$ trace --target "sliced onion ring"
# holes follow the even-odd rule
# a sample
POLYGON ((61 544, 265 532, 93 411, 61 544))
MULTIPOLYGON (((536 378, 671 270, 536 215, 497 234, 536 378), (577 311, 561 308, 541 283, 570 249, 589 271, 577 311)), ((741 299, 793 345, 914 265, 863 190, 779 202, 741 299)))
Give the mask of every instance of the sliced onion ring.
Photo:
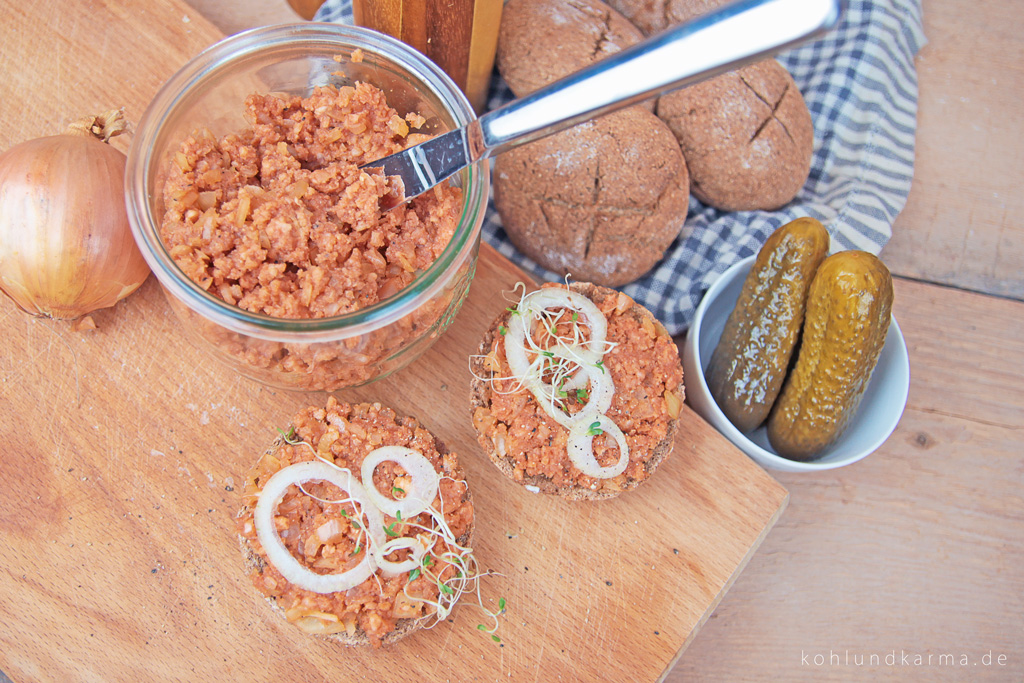
POLYGON ((506 358, 513 374, 534 396, 545 412, 562 426, 568 427, 587 416, 603 413, 610 408, 614 385, 609 374, 595 366, 604 354, 602 349, 607 333, 607 318, 590 299, 569 289, 557 288, 541 288, 524 297, 519 306, 517 314, 511 315, 504 341, 506 358), (581 368, 566 383, 565 389, 572 390, 583 388, 589 378, 591 385, 590 395, 585 408, 574 416, 570 416, 555 408, 555 388, 534 375, 532 364, 528 358, 526 337, 534 319, 545 309, 558 307, 579 311, 585 315, 592 335, 586 345, 593 347, 588 349, 581 345, 568 348, 558 344, 547 350, 554 356, 579 363, 581 368))
POLYGON ((267 554, 267 560, 281 573, 284 578, 297 587, 322 594, 344 591, 359 585, 373 574, 377 568, 370 552, 365 552, 362 561, 353 568, 337 574, 317 574, 306 567, 293 557, 279 536, 274 523, 275 512, 288 486, 314 480, 323 480, 335 485, 347 493, 349 497, 359 505, 361 512, 366 518, 366 527, 373 548, 385 545, 385 533, 381 513, 372 505, 365 489, 349 472, 322 461, 309 461, 288 466, 275 473, 264 485, 253 513, 253 519, 258 538, 267 554))
POLYGON ((619 475, 624 472, 629 462, 629 450, 624 435, 615 423, 606 414, 595 415, 593 420, 588 421, 579 421, 570 426, 567 446, 568 454, 574 466, 587 476, 603 479, 608 479, 619 475), (590 428, 596 421, 600 429, 614 438, 619 446, 620 456, 616 464, 609 466, 600 466, 593 452, 593 436, 587 433, 590 428))
POLYGON ((387 541, 382 545, 376 546, 373 550, 374 561, 385 576, 393 576, 419 567, 427 550, 417 538, 407 537, 398 537, 387 541), (394 562, 386 559, 387 554, 405 548, 412 551, 410 557, 400 562, 394 562))
POLYGON ((370 452, 363 461, 361 468, 361 477, 370 500, 382 513, 396 518, 409 519, 419 514, 428 508, 436 497, 440 480, 438 475, 430 461, 415 449, 399 446, 382 446, 370 452), (411 490, 405 490, 405 497, 400 501, 386 496, 376 489, 373 478, 374 471, 378 464, 386 461, 393 462, 401 466, 411 478, 411 490))
POLYGON ((589 298, 570 289, 558 287, 545 287, 535 291, 525 297, 518 309, 527 317, 537 317, 542 310, 550 308, 566 308, 577 311, 585 316, 590 330, 590 339, 586 344, 592 348, 588 349, 599 357, 603 354, 603 344, 606 340, 607 330, 607 319, 597 306, 589 298))
MULTIPOLYGON (((585 386, 588 379, 590 384, 587 401, 579 411, 571 415, 554 407, 554 386, 537 380, 528 380, 525 384, 548 415, 559 424, 570 429, 574 424, 585 422, 589 426, 597 416, 610 410, 615 389, 610 373, 594 365, 580 367, 579 374, 585 378, 581 386, 585 386)), ((555 356, 560 355, 560 350, 551 349, 555 356)))
POLYGON ((581 312, 587 319, 587 323, 590 329, 590 340, 585 344, 591 348, 579 347, 575 349, 582 363, 596 363, 604 354, 603 348, 607 333, 607 318, 589 298, 568 289, 548 287, 537 290, 524 297, 518 307, 517 312, 510 316, 507 332, 505 336, 506 357, 514 375, 521 380, 529 373, 530 363, 527 358, 526 347, 526 336, 529 328, 542 311, 548 308, 565 308, 581 312))

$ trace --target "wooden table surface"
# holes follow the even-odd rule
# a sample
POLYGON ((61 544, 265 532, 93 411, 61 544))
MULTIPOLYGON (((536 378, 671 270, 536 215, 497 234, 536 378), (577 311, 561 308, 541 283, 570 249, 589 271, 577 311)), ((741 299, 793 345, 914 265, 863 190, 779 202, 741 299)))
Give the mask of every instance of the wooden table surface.
MULTIPOLYGON (((1016 0, 973 3, 967 12, 957 0, 924 0, 925 30, 929 42, 917 58, 920 86, 917 164, 910 199, 882 256, 896 276, 895 312, 910 350, 912 381, 907 407, 898 429, 876 454, 850 467, 814 475, 773 473, 790 492, 790 506, 666 680, 676 683, 686 680, 1024 680, 1024 392, 1024 220, 1024 195, 1018 188, 1024 176, 1024 18, 1016 0)), ((224 33, 297 18, 284 0, 250 0, 246 3, 188 0, 224 33)))

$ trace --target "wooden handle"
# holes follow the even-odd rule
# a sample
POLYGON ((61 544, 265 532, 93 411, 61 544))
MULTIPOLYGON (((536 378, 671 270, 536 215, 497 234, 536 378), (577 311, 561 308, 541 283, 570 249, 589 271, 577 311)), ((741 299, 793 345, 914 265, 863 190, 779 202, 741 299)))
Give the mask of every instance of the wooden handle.
POLYGON ((354 0, 353 5, 354 21, 357 25, 375 29, 401 40, 424 54, 442 68, 467 95, 478 114, 484 107, 493 66, 502 8, 502 0, 476 0, 470 3, 463 0, 354 0))
POLYGON ((325 0, 288 0, 288 3, 295 12, 302 18, 306 20, 311 20, 325 0))

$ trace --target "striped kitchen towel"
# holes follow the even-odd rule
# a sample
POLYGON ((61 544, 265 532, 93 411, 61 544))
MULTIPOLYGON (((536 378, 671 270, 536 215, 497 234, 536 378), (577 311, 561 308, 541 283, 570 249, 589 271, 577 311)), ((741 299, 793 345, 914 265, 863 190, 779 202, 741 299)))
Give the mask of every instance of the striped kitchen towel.
MULTIPOLYGON (((816 137, 809 179, 793 201, 778 211, 724 212, 704 205, 692 197, 685 229, 650 273, 620 289, 651 310, 674 335, 685 332, 705 291, 732 263, 757 252, 772 231, 794 218, 811 215, 825 223, 832 237, 833 249, 861 249, 877 254, 891 237, 893 221, 905 205, 913 172, 918 82, 913 58, 925 42, 920 0, 848 0, 839 26, 820 40, 776 56, 795 78, 810 111, 816 137)), ((506 236, 492 200, 483 228, 483 238, 500 252, 539 279, 554 281, 563 279, 519 253, 506 236)), ((351 0, 326 0, 314 19, 351 23, 351 0)), ((512 99, 511 93, 496 72, 488 105, 491 110, 512 99)))

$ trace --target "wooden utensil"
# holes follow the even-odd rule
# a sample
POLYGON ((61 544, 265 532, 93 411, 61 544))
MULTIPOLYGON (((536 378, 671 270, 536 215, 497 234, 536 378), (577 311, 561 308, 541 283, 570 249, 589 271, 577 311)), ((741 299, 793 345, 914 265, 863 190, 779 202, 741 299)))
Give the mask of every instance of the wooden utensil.
POLYGON ((499 0, 353 0, 353 18, 355 24, 383 32, 404 42, 423 53, 441 67, 465 93, 478 114, 483 111, 493 68, 503 1, 499 0))

